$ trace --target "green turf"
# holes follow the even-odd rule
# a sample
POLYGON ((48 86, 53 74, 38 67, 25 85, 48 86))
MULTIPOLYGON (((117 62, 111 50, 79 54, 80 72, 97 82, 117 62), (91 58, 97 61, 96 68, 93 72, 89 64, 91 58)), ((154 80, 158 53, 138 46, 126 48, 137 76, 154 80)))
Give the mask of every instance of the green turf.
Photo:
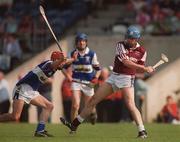
POLYGON ((3 124, 1 122, 0 127, 0 142, 139 142, 143 141, 150 142, 180 142, 180 125, 176 125, 154 124, 146 124, 146 127, 148 131, 148 138, 143 140, 144 139, 137 139, 136 136, 137 134, 135 125, 131 123, 125 123, 103 124, 95 124, 97 125, 84 124, 80 126, 77 133, 73 135, 68 134, 68 130, 65 126, 58 124, 51 124, 47 125, 47 130, 56 137, 50 138, 39 138, 33 137, 34 130, 36 126, 35 124, 22 124, 18 123, 14 124, 9 123, 3 124))

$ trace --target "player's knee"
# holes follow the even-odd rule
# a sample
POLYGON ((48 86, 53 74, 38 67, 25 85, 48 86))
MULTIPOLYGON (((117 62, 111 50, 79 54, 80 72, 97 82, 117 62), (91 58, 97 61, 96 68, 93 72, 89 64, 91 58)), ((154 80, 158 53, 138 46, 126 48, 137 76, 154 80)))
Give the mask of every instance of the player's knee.
POLYGON ((11 116, 11 120, 14 121, 19 121, 20 117, 20 115, 18 115, 12 114, 11 116))
POLYGON ((54 107, 55 106, 51 103, 48 103, 46 107, 47 107, 47 109, 52 111, 54 107))
POLYGON ((76 104, 72 104, 72 110, 79 110, 80 106, 81 105, 76 104))
POLYGON ((95 103, 96 99, 93 97, 92 97, 89 102, 88 102, 86 106, 92 108, 94 108, 96 105, 96 101, 95 103))
POLYGON ((54 106, 51 102, 49 107, 52 111, 54 108, 54 106))
POLYGON ((130 111, 134 111, 136 107, 134 103, 130 102, 129 103, 128 101, 127 106, 129 110, 130 111))
POLYGON ((86 104, 88 105, 84 106, 86 107, 84 108, 90 112, 92 112, 95 106, 93 103, 90 102, 86 104))

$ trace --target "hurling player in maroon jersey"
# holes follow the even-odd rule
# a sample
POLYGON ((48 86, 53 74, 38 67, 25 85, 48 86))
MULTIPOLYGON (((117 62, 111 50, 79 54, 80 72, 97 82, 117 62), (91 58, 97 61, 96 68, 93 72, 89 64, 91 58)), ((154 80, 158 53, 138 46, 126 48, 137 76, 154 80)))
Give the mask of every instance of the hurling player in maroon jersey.
POLYGON ((135 74, 139 72, 144 73, 142 72, 152 73, 154 70, 152 66, 145 66, 146 55, 147 55, 145 48, 141 46, 138 42, 140 38, 140 32, 138 28, 134 26, 129 26, 127 32, 125 36, 125 40, 117 43, 116 48, 116 53, 114 63, 113 72, 103 85, 99 88, 95 94, 86 106, 78 116, 74 119, 72 123, 70 123, 64 119, 60 118, 63 124, 70 128, 71 132, 75 132, 77 129, 78 125, 82 123, 87 116, 89 116, 90 113, 94 106, 102 100, 107 96, 113 93, 113 92, 121 89, 122 92, 125 100, 125 102, 133 118, 136 123, 138 130, 138 137, 142 138, 146 138, 147 137, 147 133, 144 127, 141 115, 135 104, 134 97, 134 82, 135 74))

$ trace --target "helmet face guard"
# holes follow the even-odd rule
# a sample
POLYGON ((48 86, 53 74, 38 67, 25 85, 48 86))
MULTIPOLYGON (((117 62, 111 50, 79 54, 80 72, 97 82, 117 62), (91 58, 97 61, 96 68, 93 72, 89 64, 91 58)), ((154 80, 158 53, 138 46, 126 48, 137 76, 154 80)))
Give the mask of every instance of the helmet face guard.
POLYGON ((62 52, 58 51, 53 51, 51 55, 51 60, 53 61, 62 59, 63 61, 64 57, 64 56, 62 52))
POLYGON ((141 37, 140 30, 135 26, 129 26, 126 33, 125 38, 128 39, 139 39, 141 37))
POLYGON ((76 47, 79 51, 83 51, 87 46, 87 35, 83 33, 78 33, 75 38, 75 41, 76 47), (81 45, 84 43, 78 43, 82 41, 85 41, 86 43, 86 45, 81 45))

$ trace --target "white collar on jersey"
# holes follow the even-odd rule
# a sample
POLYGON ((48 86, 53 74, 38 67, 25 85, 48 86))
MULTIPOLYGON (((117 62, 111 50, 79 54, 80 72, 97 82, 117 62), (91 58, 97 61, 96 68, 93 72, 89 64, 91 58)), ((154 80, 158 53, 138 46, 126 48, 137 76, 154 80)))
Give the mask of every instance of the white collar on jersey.
POLYGON ((136 47, 130 49, 133 50, 134 50, 138 48, 139 46, 140 48, 140 45, 137 41, 136 47))

